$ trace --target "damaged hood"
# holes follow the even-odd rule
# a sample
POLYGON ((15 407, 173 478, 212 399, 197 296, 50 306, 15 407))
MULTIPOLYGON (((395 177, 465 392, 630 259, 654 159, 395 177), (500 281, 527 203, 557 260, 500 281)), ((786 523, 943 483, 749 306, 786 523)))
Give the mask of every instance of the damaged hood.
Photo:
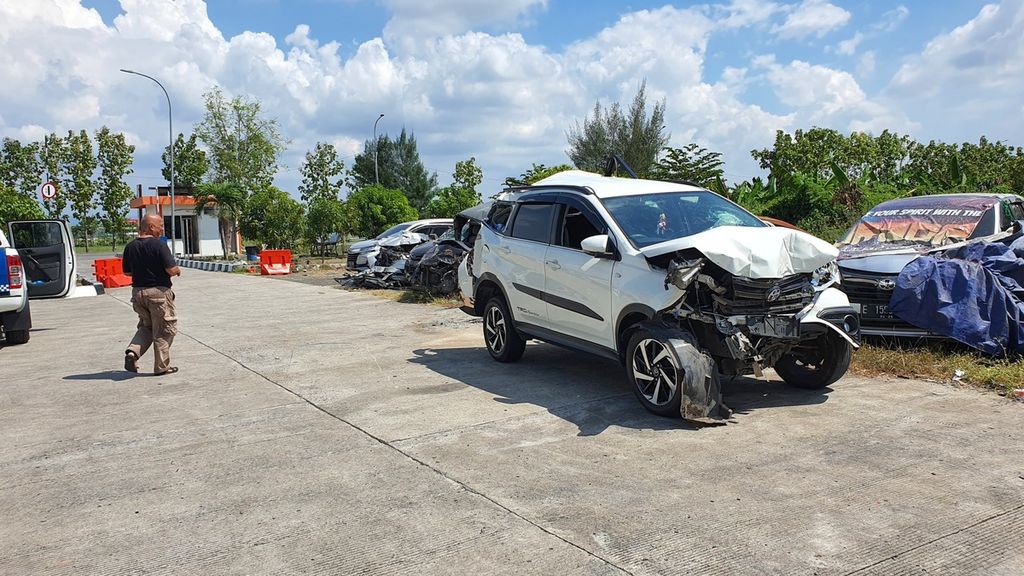
POLYGON ((668 241, 644 248, 640 252, 646 257, 654 257, 677 251, 688 249, 696 249, 712 262, 733 275, 754 278, 780 278, 799 273, 809 273, 837 258, 838 250, 830 244, 807 233, 780 227, 756 227, 722 226, 689 236, 668 241))

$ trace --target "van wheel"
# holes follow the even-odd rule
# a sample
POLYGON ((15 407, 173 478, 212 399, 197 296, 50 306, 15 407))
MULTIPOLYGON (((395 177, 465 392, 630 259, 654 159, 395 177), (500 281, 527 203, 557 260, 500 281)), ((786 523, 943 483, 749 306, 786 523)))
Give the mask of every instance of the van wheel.
POLYGON ((27 343, 30 337, 28 330, 14 330, 10 331, 5 331, 6 343, 10 345, 15 345, 27 343))
POLYGON ((515 362, 521 358, 525 350, 526 342, 518 332, 512 323, 512 317, 503 298, 499 296, 495 296, 488 301, 485 307, 483 317, 483 333, 488 352, 496 360, 500 362, 515 362))
POLYGON ((639 329, 631 336, 627 349, 626 362, 627 376, 635 394, 643 406, 652 413, 664 416, 676 416, 680 415, 681 386, 683 371, 677 364, 677 360, 670 343, 645 329, 639 329))
POLYGON ((814 390, 822 389, 840 379, 846 372, 851 362, 852 348, 849 342, 830 331, 821 337, 799 344, 775 363, 774 369, 787 384, 803 389, 814 390))

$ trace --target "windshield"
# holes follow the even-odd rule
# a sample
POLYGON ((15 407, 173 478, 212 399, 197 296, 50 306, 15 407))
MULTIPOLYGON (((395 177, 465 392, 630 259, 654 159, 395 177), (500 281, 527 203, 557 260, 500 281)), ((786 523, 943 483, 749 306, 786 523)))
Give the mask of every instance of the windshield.
POLYGON ((765 223, 738 206, 716 194, 708 191, 674 192, 606 198, 601 201, 637 249, 670 240, 688 236, 721 226, 767 227, 765 223))
POLYGON ((375 239, 382 239, 399 234, 407 229, 411 226, 411 223, 403 223, 395 226, 378 235, 375 239))
POLYGON ((942 197, 918 197, 888 201, 878 205, 862 217, 837 244, 842 247, 875 248, 884 245, 894 247, 909 246, 937 247, 964 241, 973 235, 987 211, 997 200, 990 198, 940 196, 942 197))

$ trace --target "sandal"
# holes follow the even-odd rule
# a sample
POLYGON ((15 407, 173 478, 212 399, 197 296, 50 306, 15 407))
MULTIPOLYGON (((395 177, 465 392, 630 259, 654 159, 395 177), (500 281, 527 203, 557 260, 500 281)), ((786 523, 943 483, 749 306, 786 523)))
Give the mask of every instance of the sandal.
POLYGON ((178 367, 171 367, 166 370, 162 372, 157 373, 153 374, 156 376, 160 376, 172 374, 176 373, 180 370, 179 369, 178 367))
POLYGON ((129 350, 125 352, 124 369, 131 372, 136 373, 138 372, 137 362, 139 357, 132 351, 129 350))

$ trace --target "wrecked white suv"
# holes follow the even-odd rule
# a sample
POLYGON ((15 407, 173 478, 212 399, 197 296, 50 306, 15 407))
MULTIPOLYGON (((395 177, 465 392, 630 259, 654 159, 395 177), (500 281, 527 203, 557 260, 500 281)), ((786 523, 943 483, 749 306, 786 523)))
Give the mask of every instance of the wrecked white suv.
POLYGON ((732 414, 722 401, 718 375, 759 374, 770 366, 787 382, 798 387, 816 389, 831 385, 845 373, 859 341, 859 317, 844 293, 833 287, 839 280, 834 246, 801 231, 771 226, 716 193, 689 185, 566 171, 505 195, 514 201, 496 202, 459 274, 465 312, 483 317, 483 339, 492 358, 505 363, 520 359, 527 339, 536 339, 617 359, 623 363, 636 396, 647 409, 661 415, 680 414, 686 420, 707 423, 722 422, 732 414))

